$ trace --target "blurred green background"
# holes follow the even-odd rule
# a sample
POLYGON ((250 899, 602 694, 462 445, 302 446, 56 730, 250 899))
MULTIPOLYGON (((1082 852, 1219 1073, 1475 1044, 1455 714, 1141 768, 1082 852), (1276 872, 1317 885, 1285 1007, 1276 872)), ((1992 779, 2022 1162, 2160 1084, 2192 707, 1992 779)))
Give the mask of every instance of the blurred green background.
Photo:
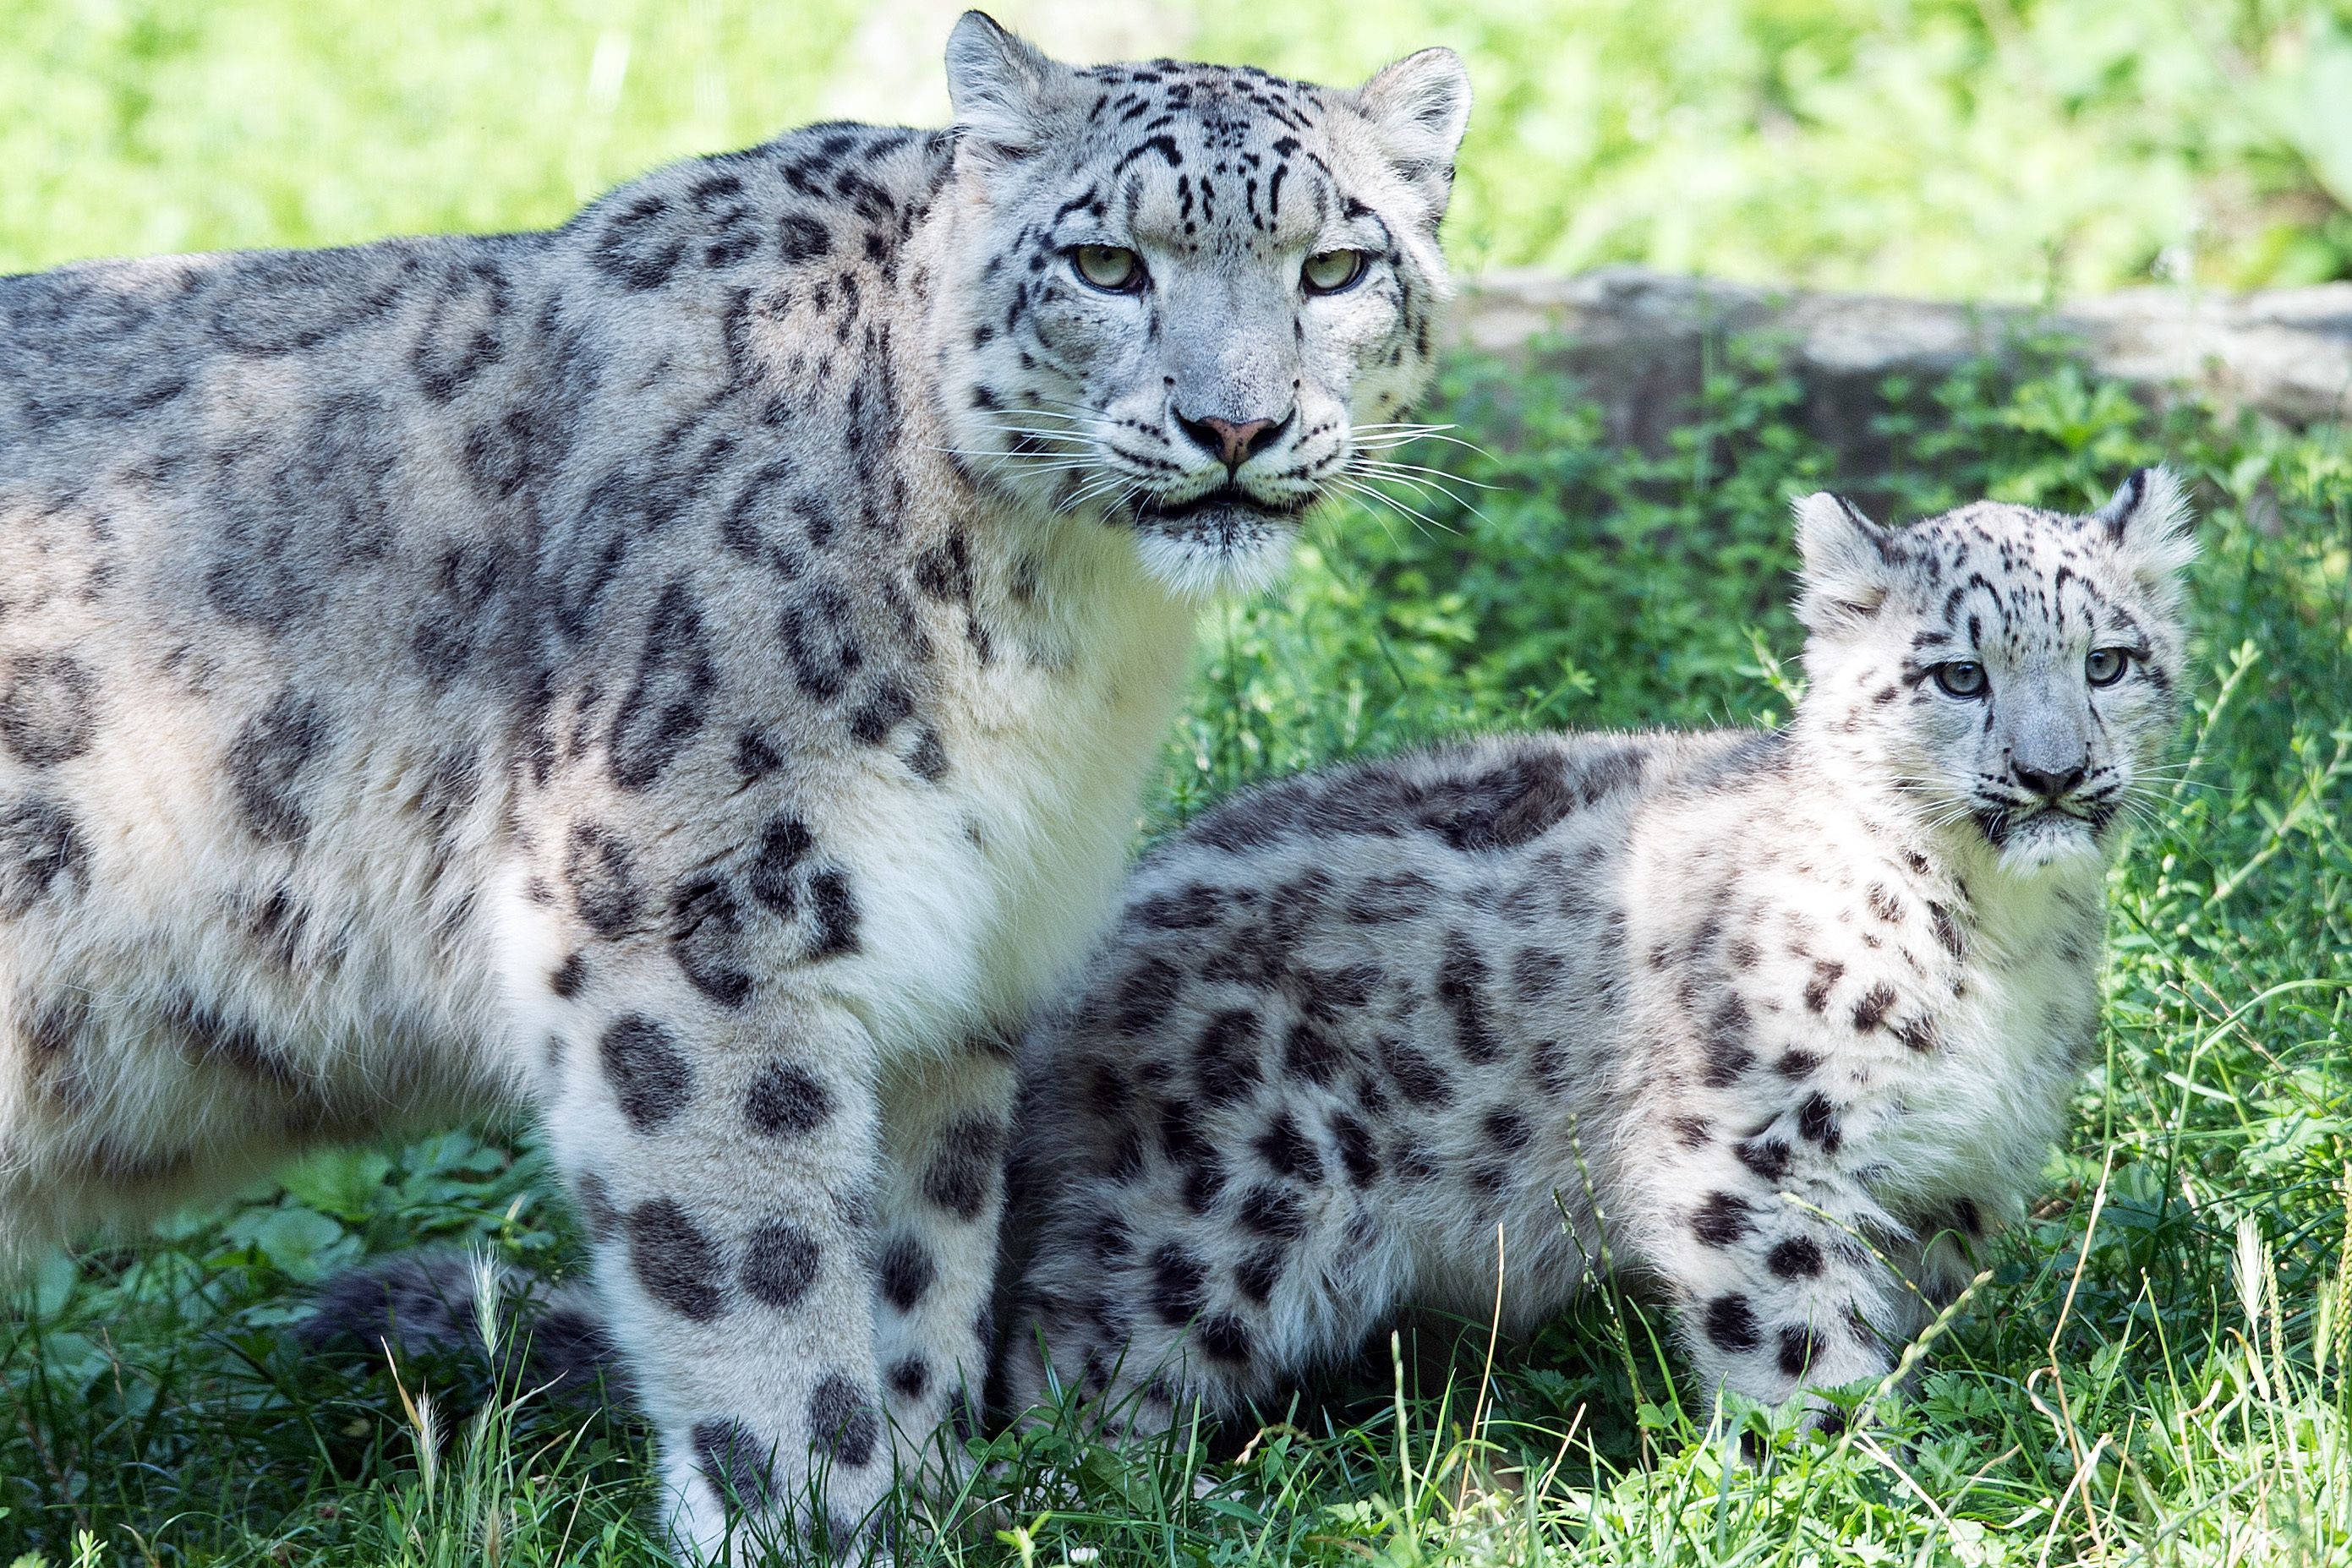
MULTIPOLYGON (((1206 0, 1001 0, 995 14, 1070 59, 1174 53, 1252 62, 1321 80, 1352 81, 1410 48, 1443 41, 1467 55, 1480 95, 1450 240, 1466 269, 1635 261, 1738 278, 1972 298, 2032 299, 2158 280, 2238 287, 2352 277, 2352 0, 1294 0, 1250 6, 1206 0)), ((938 122, 946 111, 937 57, 957 0, 0 0, 0 272, 99 254, 357 241, 395 233, 548 225, 605 186, 670 157, 745 144, 817 117, 938 122)))

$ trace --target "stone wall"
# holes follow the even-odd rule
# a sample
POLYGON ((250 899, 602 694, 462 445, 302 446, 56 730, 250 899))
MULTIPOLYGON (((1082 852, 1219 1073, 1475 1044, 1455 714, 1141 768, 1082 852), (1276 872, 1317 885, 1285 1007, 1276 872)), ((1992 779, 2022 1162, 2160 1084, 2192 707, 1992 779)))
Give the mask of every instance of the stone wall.
POLYGON ((1532 353, 1575 374, 1606 411, 1612 436, 1653 449, 1694 398, 1709 349, 1729 335, 1765 332, 1787 343, 1790 364, 1806 390, 1805 420, 1815 434, 1860 464, 1877 456, 1868 427, 1885 378, 1899 374, 1929 383, 1978 354, 2012 355, 2027 336, 2053 331, 2077 344, 2087 367, 2156 402, 2192 392, 2230 409, 2250 408, 2294 426, 2344 420, 2352 413, 2352 282, 2228 298, 2148 287, 2070 304, 2054 311, 1759 288, 1617 267, 1570 277, 1531 273, 1494 274, 1466 282, 1452 329, 1456 342, 1510 356, 1532 353))

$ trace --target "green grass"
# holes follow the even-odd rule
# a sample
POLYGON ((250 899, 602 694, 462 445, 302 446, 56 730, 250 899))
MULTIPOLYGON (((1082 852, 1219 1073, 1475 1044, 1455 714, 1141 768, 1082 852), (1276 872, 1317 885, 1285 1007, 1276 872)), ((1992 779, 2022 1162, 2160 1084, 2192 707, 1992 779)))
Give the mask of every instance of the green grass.
MULTIPOLYGON (((1466 267, 1634 261, 1745 279, 2028 300, 2161 277, 2233 287, 2352 277, 2352 12, 2343 0, 1297 0, 1257 7, 1190 0, 1000 0, 999 14, 1076 57, 1164 51, 1239 60, 1342 84, 1434 41, 1463 50, 1479 91, 1451 237, 1466 267)), ((937 120, 946 113, 938 58, 954 0, 0 0, 0 273, 109 253, 350 242, 396 233, 549 225, 607 185, 669 158, 749 143, 818 117, 937 120)))
MULTIPOLYGON (((1470 727, 1773 720, 1790 698, 1787 495, 1832 481, 1902 517, 1980 493, 2081 507, 2132 465, 2164 456, 2192 476, 2202 512, 2194 715, 2179 742, 2189 773, 2116 873, 2105 1068, 2085 1080, 2043 1204, 1928 1350, 1924 1377, 1882 1424, 1831 1444, 1779 1433, 1769 1469, 1728 1470, 1709 1434, 1771 1421, 1680 1396, 1658 1315, 1612 1292, 1492 1357, 1479 1325, 1416 1324, 1401 1341, 1397 1372, 1377 1364, 1249 1427, 1122 1456, 1055 1431, 997 1442, 963 1507, 914 1521, 908 1560, 983 1564, 1256 1564, 2336 1563, 2352 1553, 2352 1311, 2343 1275, 2352 1129, 2352 453, 2341 430, 2295 435, 2185 407, 2158 416, 2053 359, 2020 379, 1978 366, 1935 388, 1891 387, 1885 421, 1900 459, 1881 473, 1837 474, 1792 421, 1795 390, 1764 343, 1730 351, 1697 417, 1658 455, 1609 450, 1578 389, 1540 369, 1457 363, 1438 402, 1486 454, 1437 444, 1421 456, 1484 485, 1475 513, 1437 498, 1426 522, 1350 510, 1325 518, 1279 594, 1209 617, 1197 682, 1151 809, 1158 831, 1250 778, 1470 727)), ((652 1563, 644 1436, 626 1417, 486 1390, 478 1357, 402 1367, 298 1355, 279 1337, 303 1286, 329 1267, 425 1239, 483 1243, 536 1268, 576 1260, 570 1223, 527 1134, 494 1129, 310 1161, 274 1186, 130 1244, 52 1259, 0 1322, 0 1561, 363 1564, 652 1563)))

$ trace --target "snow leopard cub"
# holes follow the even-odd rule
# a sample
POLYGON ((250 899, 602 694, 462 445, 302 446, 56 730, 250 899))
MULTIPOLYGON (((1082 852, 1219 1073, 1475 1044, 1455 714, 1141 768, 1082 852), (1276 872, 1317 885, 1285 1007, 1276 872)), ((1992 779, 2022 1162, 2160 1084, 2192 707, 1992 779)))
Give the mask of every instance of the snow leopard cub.
POLYGON ((1003 1370, 1014 1408, 1073 1387, 1115 1428, 1153 1427, 1190 1398, 1228 1411, 1349 1353, 1409 1305, 1488 1315, 1502 1232, 1504 1321, 1523 1329, 1562 1308, 1602 1254, 1661 1285, 1703 1383, 1771 1403, 1887 1373, 1903 1344, 1970 1276, 1980 1241, 2032 1192, 2095 1037, 2105 876, 2122 807, 2173 728, 2183 653, 2179 574, 2194 551, 2176 481, 2147 469, 2087 518, 1984 502, 1891 531, 1826 493, 1798 503, 1809 691, 1785 731, 1570 735, 1503 739, 1308 775, 1241 796, 1151 854, 1128 884, 1121 920, 1088 969, 1097 978, 1026 1040, 1013 1216, 1024 1252, 1003 1370))
POLYGON ((862 1552, 878 1503, 984 1377, 1015 1031, 1093 942, 1113 904, 1142 789, 1181 692, 1200 593, 1276 570, 1302 512, 1339 486, 1361 424, 1391 421, 1427 380, 1448 285, 1437 240, 1470 93, 1455 57, 1425 50, 1346 90, 1183 62, 1066 67, 969 12, 948 41, 952 130, 822 125, 649 173, 549 232, 77 266, 0 285, 0 1268, 90 1225, 199 1200, 298 1149, 522 1101, 538 1112, 591 1239, 602 1321, 656 1429, 673 1533, 711 1553, 740 1521, 862 1552))

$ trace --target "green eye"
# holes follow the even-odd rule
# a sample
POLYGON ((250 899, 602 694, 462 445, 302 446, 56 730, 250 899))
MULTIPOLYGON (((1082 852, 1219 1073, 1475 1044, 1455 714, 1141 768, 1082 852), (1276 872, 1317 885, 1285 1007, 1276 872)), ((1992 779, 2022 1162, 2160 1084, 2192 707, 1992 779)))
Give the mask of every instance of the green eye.
POLYGON ((1302 283, 1309 294, 1326 295, 1342 291, 1356 282, 1365 270, 1366 256, 1363 251, 1352 249, 1336 249, 1315 254, 1307 258, 1302 269, 1302 283))
POLYGON ((1948 662, 1935 666, 1933 673, 1941 690, 1955 697, 1970 698, 1984 695, 1989 687, 1989 681, 1981 664, 1974 661, 1962 660, 1948 662))
POLYGON ((2093 650, 2086 661, 2086 675, 2090 685, 2102 687, 2114 685, 2122 678, 2129 667, 2130 654, 2126 650, 2110 647, 2093 650))
POLYGON ((1140 288, 1145 276, 1140 257, 1130 249, 1102 246, 1079 246, 1070 254, 1074 269, 1088 286, 1109 292, 1132 292, 1140 288))

